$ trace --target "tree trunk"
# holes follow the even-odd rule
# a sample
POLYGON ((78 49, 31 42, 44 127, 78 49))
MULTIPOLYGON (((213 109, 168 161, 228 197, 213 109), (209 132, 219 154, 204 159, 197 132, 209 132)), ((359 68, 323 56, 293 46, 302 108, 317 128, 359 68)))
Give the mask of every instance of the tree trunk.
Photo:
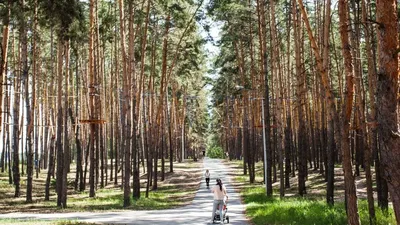
POLYGON ((281 73, 279 63, 280 65, 279 58, 280 60, 278 35, 276 27, 275 18, 275 1, 270 1, 270 16, 271 38, 272 52, 271 56, 272 76, 275 80, 276 85, 275 92, 276 122, 275 124, 277 128, 276 139, 276 147, 277 145, 276 151, 278 154, 278 158, 280 174, 280 198, 284 197, 284 182, 283 159, 283 153, 282 142, 283 138, 282 135, 283 131, 282 114, 283 101, 282 100, 283 96, 282 83, 281 73))
POLYGON ((50 191, 51 179, 54 169, 54 150, 55 136, 52 134, 50 142, 49 151, 49 162, 47 175, 45 187, 45 201, 49 201, 50 199, 50 191))
POLYGON ((301 35, 302 28, 300 18, 296 10, 295 3, 293 9, 294 30, 295 50, 295 57, 297 84, 297 102, 298 126, 298 132, 297 136, 298 144, 298 159, 299 163, 298 168, 298 192, 301 197, 306 193, 306 188, 305 184, 306 180, 307 160, 306 151, 307 147, 306 140, 306 135, 303 133, 307 131, 306 130, 305 106, 306 102, 306 79, 303 66, 302 59, 301 39, 302 33, 301 35))
POLYGON ((71 123, 73 127, 76 127, 74 132, 76 145, 77 153, 76 166, 75 185, 75 190, 78 190, 78 183, 79 185, 79 191, 83 191, 84 188, 82 187, 84 183, 83 180, 83 170, 82 165, 83 151, 81 142, 79 138, 79 136, 80 126, 77 126, 76 121, 73 115, 72 109, 69 106, 68 110, 71 123))
POLYGON ((32 133, 34 126, 34 116, 36 96, 35 94, 36 83, 37 63, 36 61, 38 56, 37 53, 37 44, 36 40, 37 30, 37 0, 34 3, 34 21, 33 44, 32 48, 33 52, 33 56, 32 62, 33 66, 32 87, 32 99, 29 99, 29 77, 27 73, 25 78, 24 76, 25 88, 25 100, 27 115, 27 123, 28 125, 26 137, 27 143, 28 154, 27 161, 27 184, 26 202, 30 203, 32 200, 33 172, 33 168, 34 164, 38 167, 38 162, 34 162, 34 155, 32 143, 32 133), (32 102, 32 108, 30 107, 32 102))
MULTIPOLYGON (((89 85, 89 108, 90 112, 89 114, 90 120, 96 119, 95 108, 95 92, 96 94, 95 85, 95 70, 94 42, 95 36, 94 32, 95 20, 95 10, 96 0, 90 0, 89 5, 89 11, 90 9, 89 18, 89 61, 89 85)), ((93 123, 89 123, 90 128, 89 147, 90 166, 89 177, 89 186, 90 184, 89 193, 89 197, 95 197, 96 193, 96 189, 95 168, 95 143, 97 135, 96 130, 96 125, 93 123)))
MULTIPOLYGON (((7 73, 7 60, 8 56, 9 38, 9 27, 11 11, 11 0, 8 0, 5 7, 6 14, 4 15, 3 24, 3 33, 2 38, 1 49, 0 74, 0 122, 2 122, 2 118, 3 112, 10 109, 8 107, 4 111, 2 107, 3 105, 3 86, 5 86, 9 84, 6 82, 5 77, 7 73)), ((5 148, 3 148, 1 162, 2 172, 4 172, 4 160, 5 148)), ((0 126, 0 132, 2 127, 3 126, 0 126)), ((3 141, 3 146, 5 146, 5 144, 3 141)))
POLYGON ((340 33, 342 45, 342 54, 344 58, 344 65, 346 80, 345 98, 342 112, 341 135, 341 146, 342 154, 346 197, 347 217, 348 224, 354 225, 360 224, 360 221, 358 211, 355 179, 352 171, 349 133, 351 114, 352 114, 353 102, 354 88, 352 56, 350 45, 348 32, 349 28, 348 24, 349 18, 348 13, 349 9, 347 0, 339 0, 339 11, 340 33))
POLYGON ((65 49, 64 53, 65 57, 65 73, 63 74, 65 79, 64 82, 65 87, 64 96, 64 105, 62 117, 63 117, 63 129, 64 127, 63 136, 64 140, 63 141, 63 159, 62 184, 62 188, 61 192, 62 194, 61 199, 63 208, 67 208, 67 195, 68 183, 67 176, 69 171, 70 163, 70 150, 68 132, 68 119, 67 121, 68 113, 68 98, 69 100, 68 94, 69 80, 69 70, 70 72, 69 63, 70 58, 69 56, 70 51, 69 43, 68 39, 65 43, 65 49))
POLYGON ((264 165, 266 173, 264 177, 266 179, 265 183, 267 196, 272 196, 272 173, 271 169, 272 163, 272 159, 271 157, 272 153, 270 139, 271 134, 270 111, 269 87, 268 68, 268 57, 266 39, 266 29, 265 8, 264 1, 260 0, 257 0, 257 13, 259 33, 258 32, 259 42, 259 48, 260 72, 260 77, 262 80, 265 87, 264 98, 265 99, 264 104, 265 112, 264 110, 265 126, 265 136, 267 156, 267 165, 264 165))
POLYGON ((137 96, 139 96, 140 91, 137 83, 136 70, 135 49, 135 43, 136 33, 134 28, 135 20, 134 22, 135 16, 133 2, 129 2, 129 48, 128 77, 128 88, 130 88, 128 98, 131 102, 131 106, 128 106, 127 123, 130 130, 127 134, 128 140, 132 140, 128 149, 132 149, 132 161, 133 171, 132 169, 133 177, 133 185, 132 198, 136 199, 140 198, 140 176, 139 171, 138 148, 137 139, 138 141, 137 130, 138 118, 136 108, 137 110, 137 102, 138 104, 137 96))
POLYGON ((56 137, 57 161, 57 172, 56 176, 57 192, 57 206, 63 208, 64 208, 62 195, 62 189, 65 184, 63 179, 64 163, 64 155, 62 139, 63 123, 63 117, 62 98, 63 68, 64 50, 65 46, 64 37, 60 34, 58 42, 58 55, 57 59, 58 65, 57 78, 58 76, 57 83, 57 121, 56 128, 57 132, 56 137))
POLYGON ((400 224, 400 172, 398 168, 400 168, 400 155, 398 151, 400 137, 399 130, 397 105, 398 100, 399 86, 398 80, 399 78, 399 42, 397 18, 397 4, 396 0, 382 0, 377 2, 377 8, 376 19, 378 26, 378 57, 379 67, 377 77, 378 82, 377 99, 378 111, 377 115, 378 119, 378 133, 381 139, 382 143, 381 155, 382 165, 384 169, 384 177, 387 182, 389 190, 392 200, 397 223, 400 224))
MULTIPOLYGON (((371 49, 371 37, 370 26, 367 22, 367 17, 368 13, 367 11, 366 0, 361 0, 362 10, 362 22, 364 26, 365 40, 365 47, 366 55, 368 62, 368 84, 369 82, 368 93, 369 94, 371 113, 370 111, 369 117, 373 120, 370 122, 375 123, 376 121, 376 103, 375 99, 376 83, 376 68, 371 49)), ((376 145, 376 127, 371 125, 368 133, 369 143, 369 147, 365 153, 365 165, 366 177, 367 193, 368 205, 370 220, 370 224, 376 224, 376 220, 373 195, 372 180, 371 166, 372 162, 372 153, 377 150, 376 145)))
MULTIPOLYGON (((131 196, 130 184, 131 168, 131 146, 130 148, 131 140, 131 118, 129 114, 131 109, 130 90, 131 92, 131 82, 129 74, 127 74, 131 72, 129 64, 129 57, 126 53, 125 42, 125 33, 124 18, 125 20, 124 12, 125 8, 122 0, 119 0, 120 22, 121 46, 122 56, 123 60, 122 64, 123 68, 123 83, 122 81, 123 89, 121 118, 122 138, 122 147, 124 154, 125 163, 124 164, 124 180, 123 184, 124 196, 124 207, 130 206, 131 202, 130 200, 131 196)), ((132 3, 130 3, 130 8, 129 12, 132 13, 132 3)), ((131 15, 129 18, 131 19, 131 15)))
MULTIPOLYGON (((19 94, 21 83, 20 79, 23 79, 28 76, 29 71, 28 62, 28 50, 26 21, 23 18, 20 22, 19 26, 20 40, 20 71, 19 78, 14 79, 15 86, 14 91, 13 118, 14 118, 13 125, 13 148, 14 152, 13 173, 13 177, 15 188, 15 192, 14 196, 19 198, 20 194, 20 183, 19 160, 19 145, 20 131, 22 130, 19 126, 20 101, 20 94, 19 94)), ((25 1, 21 0, 20 5, 22 12, 22 18, 25 12, 25 1)), ((21 155, 23 158, 23 150, 21 155)), ((22 171, 23 173, 23 166, 22 171)))

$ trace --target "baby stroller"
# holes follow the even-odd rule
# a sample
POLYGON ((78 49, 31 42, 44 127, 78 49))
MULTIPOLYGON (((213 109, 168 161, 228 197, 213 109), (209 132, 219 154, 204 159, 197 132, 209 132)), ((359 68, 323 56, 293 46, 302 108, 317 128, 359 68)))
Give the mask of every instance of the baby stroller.
POLYGON ((222 218, 220 214, 219 208, 217 208, 213 219, 213 223, 215 223, 217 221, 221 221, 229 223, 229 216, 227 214, 228 209, 227 206, 227 201, 224 201, 224 204, 222 210, 222 215, 223 213, 222 218))

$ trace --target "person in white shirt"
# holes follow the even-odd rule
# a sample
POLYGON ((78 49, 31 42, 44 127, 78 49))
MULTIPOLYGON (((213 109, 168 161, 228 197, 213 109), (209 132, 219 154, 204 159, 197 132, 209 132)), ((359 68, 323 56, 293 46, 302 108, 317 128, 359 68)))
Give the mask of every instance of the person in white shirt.
POLYGON ((222 183, 221 179, 217 178, 219 179, 216 179, 217 183, 211 190, 214 196, 213 209, 212 213, 212 217, 211 221, 213 222, 214 220, 215 212, 218 206, 219 211, 221 220, 220 223, 223 224, 223 208, 225 197, 228 198, 226 188, 222 183))
POLYGON ((205 173, 205 177, 207 188, 209 188, 210 174, 209 170, 207 169, 205 173))

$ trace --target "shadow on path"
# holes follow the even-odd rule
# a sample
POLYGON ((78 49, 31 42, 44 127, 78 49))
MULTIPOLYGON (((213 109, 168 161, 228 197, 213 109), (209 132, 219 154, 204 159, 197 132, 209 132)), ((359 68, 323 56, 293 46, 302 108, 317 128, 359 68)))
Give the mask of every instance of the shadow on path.
MULTIPOLYGON (((53 220, 77 220, 86 222, 90 222, 110 224, 154 225, 178 224, 197 225, 210 224, 213 199, 213 195, 206 187, 204 176, 193 201, 190 205, 176 209, 158 210, 111 212, 101 212, 97 213, 89 212, 58 213, 52 214, 43 214, 13 213, 0 215, 0 218, 26 219, 53 220)), ((234 189, 231 183, 231 177, 228 177, 228 167, 224 165, 219 159, 210 159, 206 157, 203 162, 204 170, 209 169, 211 175, 210 186, 214 186, 216 178, 221 178, 227 189, 229 198, 228 205, 228 213, 230 220, 230 224, 239 225, 248 225, 249 223, 244 214, 245 206, 241 203, 239 195, 234 189)))

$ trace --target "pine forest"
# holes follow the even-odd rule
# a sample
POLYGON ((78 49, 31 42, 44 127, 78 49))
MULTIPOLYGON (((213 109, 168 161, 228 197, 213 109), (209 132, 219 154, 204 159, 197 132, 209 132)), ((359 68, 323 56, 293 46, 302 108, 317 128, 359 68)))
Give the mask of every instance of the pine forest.
MULTIPOLYGON (((245 214, 252 224, 329 224, 318 219, 289 222, 257 215, 256 210, 266 210, 271 202, 291 199, 317 201, 327 209, 341 208, 341 221, 331 220, 330 224, 400 224, 400 91, 399 87, 400 65, 400 2, 395 0, 117 0, 1 0, 0 5, 0 187, 0 213, 18 212, 20 206, 27 212, 74 210, 77 199, 83 198, 95 205, 106 192, 116 193, 117 203, 111 208, 136 210, 152 208, 150 201, 160 195, 170 200, 158 209, 167 209, 187 196, 195 196, 208 162, 218 159, 230 168, 236 187, 246 208, 245 214), (250 190, 258 190, 262 200, 258 208, 249 199, 250 190), (165 184, 177 182, 186 189, 168 190, 165 184)), ((206 215, 211 214, 211 205, 206 215)))

